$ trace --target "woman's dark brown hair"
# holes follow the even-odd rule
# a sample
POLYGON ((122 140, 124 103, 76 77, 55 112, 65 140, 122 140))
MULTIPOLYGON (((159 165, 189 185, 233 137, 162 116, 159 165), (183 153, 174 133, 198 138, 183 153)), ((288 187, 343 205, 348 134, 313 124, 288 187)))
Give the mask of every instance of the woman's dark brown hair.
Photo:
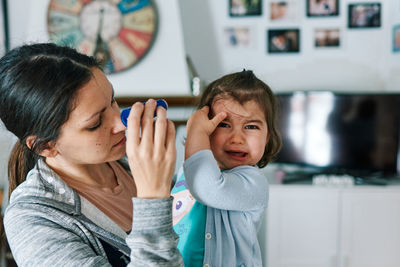
POLYGON ((9 180, 9 195, 20 183, 24 181, 27 174, 34 166, 39 158, 39 154, 51 141, 55 141, 59 135, 61 127, 67 120, 72 109, 76 93, 81 88, 92 78, 92 68, 98 66, 95 59, 79 53, 73 49, 48 43, 21 46, 10 51, 0 59, 0 118, 8 130, 19 138, 10 155, 8 168, 9 180), (35 136, 35 140, 30 150, 26 145, 26 139, 30 136, 35 136))
POLYGON ((266 166, 271 161, 272 161, 281 148, 281 139, 277 127, 277 101, 272 91, 269 86, 255 76, 253 72, 249 70, 244 70, 242 71, 226 75, 216 80, 207 86, 202 94, 198 108, 206 106, 210 107, 214 103, 216 99, 227 98, 232 98, 242 105, 248 101, 252 100, 259 104, 259 105, 264 112, 268 129, 268 141, 265 148, 264 154, 261 159, 256 165, 261 168, 266 166))

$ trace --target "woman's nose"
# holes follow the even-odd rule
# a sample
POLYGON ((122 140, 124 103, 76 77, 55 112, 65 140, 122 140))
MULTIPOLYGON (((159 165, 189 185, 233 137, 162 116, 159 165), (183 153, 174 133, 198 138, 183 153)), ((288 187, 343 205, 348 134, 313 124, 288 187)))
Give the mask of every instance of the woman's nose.
POLYGON ((122 121, 120 116, 120 112, 119 108, 115 108, 114 110, 113 108, 113 116, 112 120, 113 122, 113 133, 118 133, 126 130, 126 128, 122 121))

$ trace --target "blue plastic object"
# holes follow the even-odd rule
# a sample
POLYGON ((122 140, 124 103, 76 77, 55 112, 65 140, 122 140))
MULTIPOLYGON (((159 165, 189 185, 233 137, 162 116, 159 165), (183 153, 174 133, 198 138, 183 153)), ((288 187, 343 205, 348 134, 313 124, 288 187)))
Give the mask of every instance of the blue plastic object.
MULTIPOLYGON (((127 119, 129 115, 131 108, 126 108, 122 110, 120 116, 123 124, 127 127, 127 119)), ((157 109, 160 106, 166 109, 167 111, 167 104, 165 100, 159 99, 155 102, 157 102, 157 109)), ((154 114, 154 117, 156 117, 156 111, 154 114)), ((145 102, 142 103, 145 104, 145 102)))

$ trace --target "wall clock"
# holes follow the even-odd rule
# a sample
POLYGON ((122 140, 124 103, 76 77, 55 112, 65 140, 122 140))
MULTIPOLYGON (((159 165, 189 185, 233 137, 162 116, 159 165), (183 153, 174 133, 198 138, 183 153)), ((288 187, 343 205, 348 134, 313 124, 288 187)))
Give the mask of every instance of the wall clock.
POLYGON ((51 41, 58 44, 72 46, 82 53, 94 56, 99 60, 103 68, 104 72, 109 74, 123 71, 137 64, 149 52, 156 37, 158 25, 158 13, 155 4, 152 0, 50 0, 48 9, 47 22, 49 37, 51 41))

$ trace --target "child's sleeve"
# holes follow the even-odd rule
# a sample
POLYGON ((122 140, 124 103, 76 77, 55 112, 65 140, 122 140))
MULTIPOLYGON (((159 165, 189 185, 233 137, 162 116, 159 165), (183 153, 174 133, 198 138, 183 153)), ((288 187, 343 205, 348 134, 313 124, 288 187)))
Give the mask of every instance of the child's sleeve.
POLYGON ((268 200, 268 185, 266 177, 262 174, 258 168, 251 166, 241 166, 225 171, 220 170, 217 163, 210 150, 203 150, 194 154, 184 162, 184 171, 188 187, 194 198, 205 205, 219 209, 228 210, 247 211, 266 207, 268 200))

